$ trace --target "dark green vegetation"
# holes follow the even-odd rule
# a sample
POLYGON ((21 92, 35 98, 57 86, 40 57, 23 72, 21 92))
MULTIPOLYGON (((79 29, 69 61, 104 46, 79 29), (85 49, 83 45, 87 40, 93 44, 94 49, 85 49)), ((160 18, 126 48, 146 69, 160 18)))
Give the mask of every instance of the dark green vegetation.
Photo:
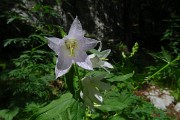
MULTIPOLYGON (((16 0, 12 1, 8 0, 3 0, 0 4, 0 119, 11 120, 18 120, 33 119, 41 120, 45 119, 70 120, 93 119, 98 120, 102 119, 123 120, 163 120, 170 119, 165 112, 157 109, 151 104, 142 98, 133 94, 147 84, 154 84, 163 88, 166 87, 172 90, 172 95, 175 97, 176 101, 180 101, 180 47, 179 43, 180 39, 180 17, 179 0, 161 0, 157 1, 153 0, 140 0, 136 1, 130 0, 113 0, 106 2, 103 0, 94 1, 64 0, 16 0), (64 78, 55 79, 54 70, 56 59, 55 54, 48 48, 45 36, 55 36, 61 38, 67 33, 73 19, 77 14, 86 32, 88 37, 97 38, 103 42, 103 49, 111 48, 112 52, 108 60, 114 65, 114 70, 111 70, 111 74, 107 77, 106 81, 111 84, 111 89, 103 93, 104 103, 101 107, 96 107, 95 112, 91 112, 80 102, 75 100, 69 92, 64 82, 64 78), (136 41, 139 45, 133 48, 136 41)), ((78 82, 78 77, 73 79, 78 82)))

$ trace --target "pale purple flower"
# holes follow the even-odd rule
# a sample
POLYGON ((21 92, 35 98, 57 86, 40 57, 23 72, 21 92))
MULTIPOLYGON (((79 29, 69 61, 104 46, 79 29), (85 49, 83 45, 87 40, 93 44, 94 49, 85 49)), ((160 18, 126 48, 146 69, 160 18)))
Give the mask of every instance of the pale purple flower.
POLYGON ((86 51, 87 51, 94 48, 98 42, 97 40, 89 38, 84 37, 84 32, 82 28, 81 24, 77 17, 76 17, 72 24, 70 29, 68 35, 61 39, 54 37, 49 37, 47 38, 49 42, 48 45, 51 49, 55 51, 58 56, 55 69, 56 77, 57 78, 67 73, 71 67, 73 63, 75 63, 79 66, 85 69, 89 70, 93 70, 92 64, 86 53, 86 51))

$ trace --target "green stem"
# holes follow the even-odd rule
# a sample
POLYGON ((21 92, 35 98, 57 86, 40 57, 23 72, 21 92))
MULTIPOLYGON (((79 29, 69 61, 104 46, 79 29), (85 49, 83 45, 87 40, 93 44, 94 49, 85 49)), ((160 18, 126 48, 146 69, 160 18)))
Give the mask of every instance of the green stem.
POLYGON ((75 72, 79 80, 80 80, 80 77, 78 68, 76 64, 74 64, 74 66, 75 72))
POLYGON ((46 44, 48 43, 44 43, 32 49, 32 51, 33 51, 39 48, 40 47, 41 47, 46 44))
POLYGON ((169 62, 167 63, 169 64, 167 64, 160 69, 152 75, 146 79, 146 80, 142 82, 142 84, 148 81, 152 78, 163 70, 176 61, 180 59, 180 56, 177 56, 173 61, 169 62))
POLYGON ((79 87, 76 91, 76 98, 78 98, 79 100, 80 96, 80 90, 82 89, 81 78, 79 72, 78 66, 75 64, 74 65, 75 72, 78 78, 78 81, 79 85, 78 83, 79 87))
POLYGON ((75 98, 75 91, 73 77, 74 79, 74 71, 75 73, 74 67, 71 67, 71 68, 67 74, 65 76, 66 84, 69 90, 73 95, 75 98))

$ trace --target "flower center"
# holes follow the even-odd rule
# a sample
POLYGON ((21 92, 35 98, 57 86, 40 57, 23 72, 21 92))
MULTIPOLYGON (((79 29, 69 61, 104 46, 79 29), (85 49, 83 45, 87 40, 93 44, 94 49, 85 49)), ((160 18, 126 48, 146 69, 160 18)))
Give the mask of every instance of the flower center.
POLYGON ((70 56, 75 56, 74 50, 77 46, 77 41, 74 39, 69 39, 65 41, 66 48, 69 50, 70 54, 70 56))

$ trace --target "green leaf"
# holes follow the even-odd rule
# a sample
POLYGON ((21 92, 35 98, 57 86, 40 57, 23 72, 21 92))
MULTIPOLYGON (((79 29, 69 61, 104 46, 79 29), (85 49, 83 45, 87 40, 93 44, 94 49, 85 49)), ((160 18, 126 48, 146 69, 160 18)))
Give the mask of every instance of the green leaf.
POLYGON ((97 71, 94 71, 87 73, 86 77, 87 76, 92 76, 92 78, 93 78, 91 82, 95 85, 93 86, 95 86, 99 89, 102 90, 106 90, 110 89, 110 85, 101 81, 102 80, 104 79, 107 74, 107 72, 97 71))
POLYGON ((84 112, 85 113, 83 108, 81 104, 77 101, 76 101, 72 104, 71 108, 68 108, 62 115, 63 118, 69 118, 69 120, 82 120, 84 116, 84 112))
POLYGON ((47 41, 43 36, 35 34, 31 35, 30 34, 29 38, 37 38, 45 43, 47 43, 47 41))
POLYGON ((130 73, 129 73, 125 75, 117 76, 106 79, 111 82, 120 81, 124 81, 130 78, 134 75, 134 72, 130 73))
POLYGON ((64 31, 62 27, 59 27, 61 36, 64 37, 67 35, 65 31, 64 31))
POLYGON ((96 108, 104 112, 109 112, 111 111, 118 112, 118 113, 125 109, 130 107, 137 99, 137 97, 132 94, 130 94, 126 91, 124 91, 119 94, 118 93, 114 94, 113 93, 114 89, 113 91, 109 91, 106 95, 105 99, 104 97, 104 102, 101 106, 97 106, 96 108))
POLYGON ((66 111, 67 109, 72 107, 72 104, 76 101, 72 98, 72 94, 68 93, 65 94, 60 97, 60 99, 55 100, 51 102, 51 103, 44 107, 39 109, 31 118, 31 120, 57 120, 55 119, 59 120, 64 119, 66 118, 62 118, 62 113, 66 111))
POLYGON ((11 44, 22 46, 25 46, 29 44, 31 40, 28 38, 11 38, 13 39, 8 39, 4 40, 4 47, 6 47, 11 44))
POLYGON ((18 114, 19 110, 19 108, 15 108, 11 109, 6 109, 0 110, 0 118, 3 118, 5 120, 11 120, 18 114))
POLYGON ((8 18, 7 24, 12 23, 14 21, 19 19, 19 20, 24 18, 20 16, 12 16, 9 20, 8 18))
POLYGON ((108 99, 104 101, 104 104, 98 107, 97 108, 104 112, 115 111, 120 111, 129 106, 127 105, 129 104, 125 104, 122 102, 118 101, 118 99, 114 98, 110 99, 108 99))
POLYGON ((171 55, 167 52, 169 51, 166 51, 162 46, 162 54, 164 58, 164 59, 167 63, 171 62, 171 55))
POLYGON ((111 120, 127 120, 125 118, 118 116, 114 116, 109 119, 111 120))

